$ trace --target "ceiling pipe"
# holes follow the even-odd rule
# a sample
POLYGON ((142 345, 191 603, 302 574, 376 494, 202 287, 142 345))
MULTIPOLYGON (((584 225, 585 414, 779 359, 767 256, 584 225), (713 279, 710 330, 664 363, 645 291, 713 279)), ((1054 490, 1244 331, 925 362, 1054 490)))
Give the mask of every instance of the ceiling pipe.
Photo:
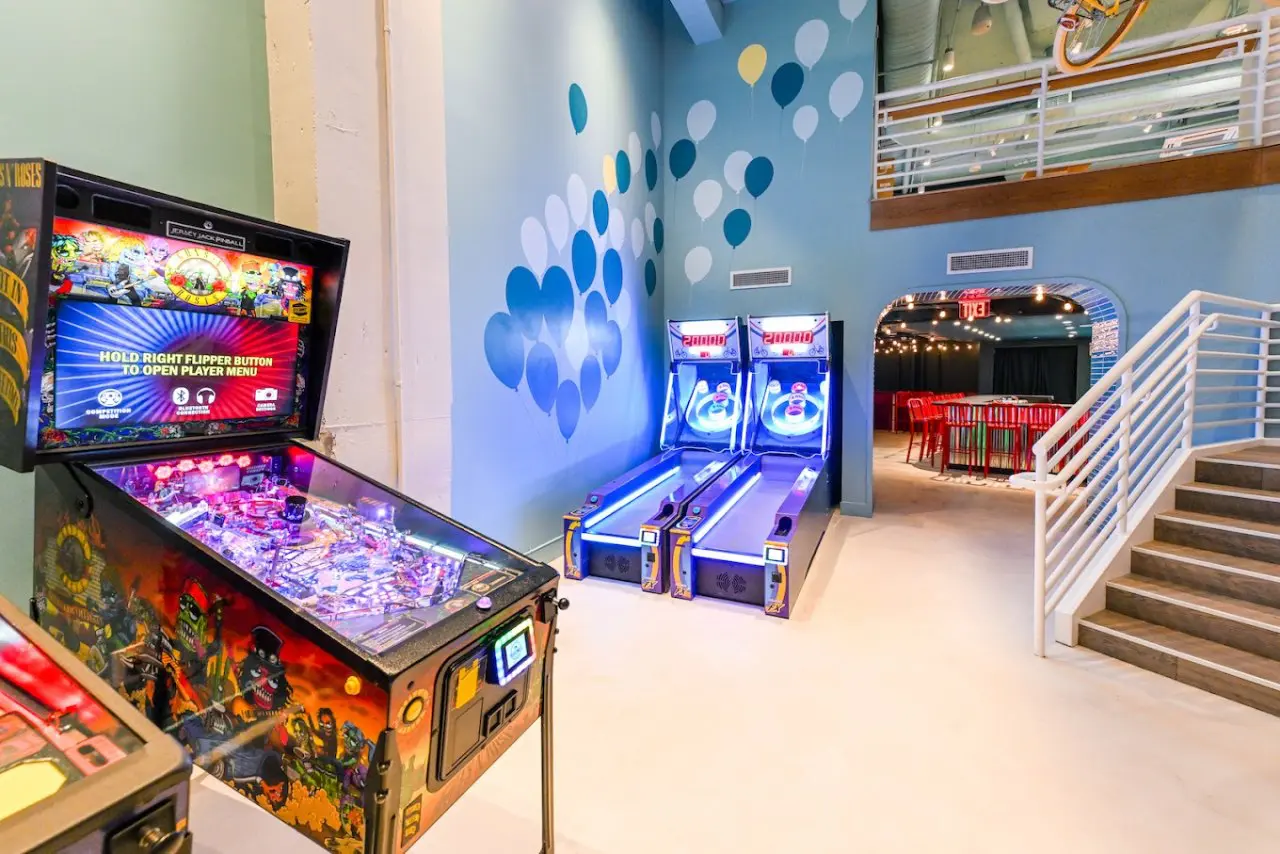
POLYGON ((1001 4, 1012 46, 1018 60, 1018 64, 1027 64, 1033 61, 1029 39, 1027 23, 1020 3, 1014 0, 1010 2, 1005 2, 1001 4))

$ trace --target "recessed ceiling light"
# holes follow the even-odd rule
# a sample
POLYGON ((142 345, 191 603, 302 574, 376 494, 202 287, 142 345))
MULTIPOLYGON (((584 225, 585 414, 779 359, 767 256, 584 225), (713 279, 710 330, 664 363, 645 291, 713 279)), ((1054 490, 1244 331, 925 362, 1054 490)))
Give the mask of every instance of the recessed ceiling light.
POLYGON ((931 321, 931 325, 935 326, 939 324, 937 323, 940 322, 936 319, 931 321))
POLYGON ((1143 127, 1142 133, 1148 134, 1153 130, 1153 125, 1149 124, 1143 127))
POLYGON ((953 325, 958 326, 962 325, 960 320, 955 320, 954 322, 953 320, 953 325))
POLYGON ((1074 306, 1070 301, 1064 302, 1062 307, 1065 312, 1071 312, 1074 310, 1074 306))
POLYGON ((1060 314, 1056 315, 1055 314, 1055 319, 1060 321, 1063 320, 1063 316, 1060 314))
POLYGON ((938 318, 941 319, 945 319, 947 316, 947 312, 944 310, 940 310, 938 313, 938 318))

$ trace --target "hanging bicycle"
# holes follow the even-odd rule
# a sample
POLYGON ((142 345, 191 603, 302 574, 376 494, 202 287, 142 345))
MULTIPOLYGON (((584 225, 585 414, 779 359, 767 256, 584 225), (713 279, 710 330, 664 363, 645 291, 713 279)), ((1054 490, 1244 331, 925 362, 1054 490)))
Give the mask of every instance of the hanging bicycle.
POLYGON ((1057 66, 1064 73, 1077 73, 1093 67, 1109 56, 1132 29, 1149 4, 1150 0, 1048 0, 1049 5, 1063 13, 1059 20, 1054 46, 1054 54, 1057 66))

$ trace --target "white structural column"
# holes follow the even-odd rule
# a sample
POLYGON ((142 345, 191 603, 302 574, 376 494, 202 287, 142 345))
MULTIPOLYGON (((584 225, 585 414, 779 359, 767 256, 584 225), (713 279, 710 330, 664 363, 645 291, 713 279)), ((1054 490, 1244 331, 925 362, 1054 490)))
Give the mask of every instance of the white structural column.
POLYGON ((266 0, 276 211, 281 221, 349 239, 352 245, 323 420, 322 447, 339 460, 438 509, 448 511, 451 462, 447 223, 444 152, 443 60, 440 28, 441 4, 393 0, 266 0))

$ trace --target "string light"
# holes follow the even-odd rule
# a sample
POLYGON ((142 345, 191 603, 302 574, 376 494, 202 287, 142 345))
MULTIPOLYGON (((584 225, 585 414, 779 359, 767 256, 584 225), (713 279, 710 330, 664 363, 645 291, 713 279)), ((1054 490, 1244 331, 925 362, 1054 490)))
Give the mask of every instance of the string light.
POLYGON ((948 313, 944 310, 940 310, 938 313, 938 318, 941 319, 946 319, 948 313))
POLYGON ((1071 302, 1064 302, 1062 307, 1064 312, 1071 312, 1075 309, 1071 302))

